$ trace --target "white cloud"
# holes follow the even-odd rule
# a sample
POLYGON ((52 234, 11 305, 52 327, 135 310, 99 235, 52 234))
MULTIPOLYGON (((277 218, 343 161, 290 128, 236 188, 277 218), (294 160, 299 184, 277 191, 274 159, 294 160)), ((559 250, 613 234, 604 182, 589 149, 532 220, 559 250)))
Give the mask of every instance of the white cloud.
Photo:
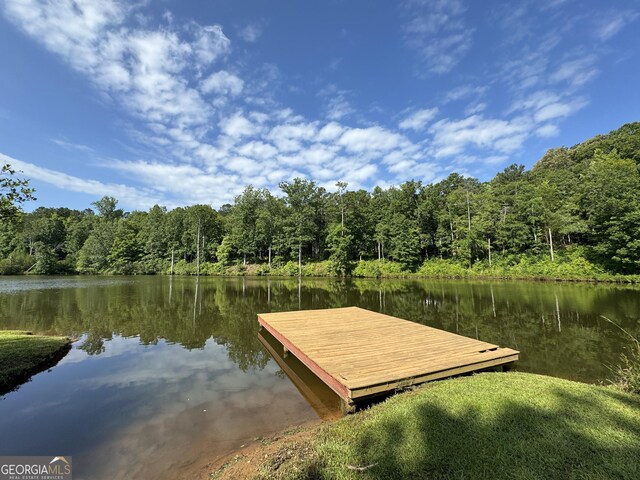
POLYGON ((403 136, 384 129, 378 126, 366 128, 356 128, 348 129, 341 137, 337 143, 349 151, 354 152, 389 151, 395 148, 401 148, 409 144, 408 140, 403 136))
POLYGON ((265 165, 255 161, 249 158, 243 157, 232 157, 225 162, 225 167, 228 169, 238 173, 242 175, 248 175, 255 176, 265 169, 265 165))
POLYGON ((322 141, 332 141, 336 139, 343 133, 345 129, 339 124, 335 122, 330 122, 320 129, 317 135, 317 140, 322 141))
POLYGON ((586 55, 570 60, 566 59, 562 61, 560 65, 550 76, 551 82, 565 82, 574 87, 581 86, 585 84, 594 78, 599 70, 594 66, 597 60, 595 55, 586 55))
POLYGON ((486 92, 487 88, 488 87, 471 85, 467 84, 468 85, 462 85, 452 89, 447 92, 444 97, 444 103, 451 102, 474 96, 478 97, 482 95, 486 92))
POLYGON ((547 138, 557 136, 559 133, 559 129, 556 125, 550 124, 545 124, 537 129, 536 131, 536 135, 540 137, 547 138))
POLYGON ((339 89, 335 84, 329 84, 318 92, 318 96, 326 100, 327 101, 326 110, 326 117, 330 120, 340 120, 356 112, 347 99, 348 91, 339 89))
POLYGON ((195 55, 203 64, 208 65, 221 56, 229 52, 230 46, 230 40, 224 34, 221 27, 216 25, 201 27, 194 23, 195 36, 194 47, 195 55))
POLYGON ((0 153, 0 163, 8 163, 14 168, 23 172, 29 178, 46 183, 62 189, 92 195, 96 197, 100 197, 106 195, 117 197, 124 205, 132 207, 148 209, 158 202, 157 198, 153 196, 150 191, 142 189, 138 189, 122 184, 104 183, 99 181, 83 179, 58 171, 49 169, 16 159, 0 153))
POLYGON ((68 150, 77 150, 82 151, 88 153, 95 153, 94 149, 86 145, 70 142, 69 141, 57 138, 53 138, 49 140, 59 146, 68 150))
POLYGON ((258 23, 250 23, 238 31, 238 35, 245 41, 251 43, 255 43, 263 33, 263 27, 258 23))
POLYGON ((231 116, 224 119, 220 122, 220 127, 222 132, 232 138, 237 138, 250 135, 254 135, 256 132, 256 127, 239 112, 231 116))
POLYGON ((241 155, 259 159, 263 160, 271 158, 277 154, 278 150, 273 146, 267 143, 260 141, 253 141, 243 145, 237 149, 241 155))
POLYGON ((604 15, 599 15, 596 24, 595 32, 596 37, 602 41, 606 41, 614 36, 626 26, 634 21, 638 18, 639 14, 638 12, 630 11, 614 11, 604 15))
POLYGON ((481 115, 473 115, 461 120, 452 120, 446 119, 436 122, 429 130, 433 134, 432 153, 437 158, 451 156, 463 153, 467 147, 472 147, 493 150, 504 153, 509 153, 520 148, 527 137, 532 123, 524 118, 508 120, 485 118, 481 115))
POLYGON ((466 9, 460 0, 439 1, 428 2, 408 2, 407 6, 412 19, 403 26, 406 42, 409 47, 416 51, 421 61, 422 66, 427 73, 443 74, 449 72, 455 67, 471 48, 473 30, 465 26, 462 16, 466 9))
POLYGON ((201 83, 201 91, 204 93, 213 93, 225 95, 236 96, 242 92, 244 85, 244 81, 235 75, 223 70, 212 74, 201 83))
POLYGON ((279 151, 284 152, 298 151, 303 148, 303 142, 307 142, 312 140, 316 134, 316 127, 310 123, 295 123, 275 126, 269 133, 266 138, 272 141, 279 151))
POLYGON ((352 114, 356 112, 354 109, 346 99, 344 95, 340 94, 330 99, 327 108, 327 118, 331 120, 339 120, 352 114))
POLYGON ((534 117, 537 122, 543 122, 554 119, 565 117, 577 111, 586 106, 588 102, 584 99, 579 98, 569 102, 557 102, 546 105, 535 112, 534 117))
POLYGON ((412 113, 403 119, 399 124, 399 128, 405 130, 409 129, 418 131, 423 129, 438 113, 438 108, 432 108, 430 109, 423 109, 417 110, 412 113))

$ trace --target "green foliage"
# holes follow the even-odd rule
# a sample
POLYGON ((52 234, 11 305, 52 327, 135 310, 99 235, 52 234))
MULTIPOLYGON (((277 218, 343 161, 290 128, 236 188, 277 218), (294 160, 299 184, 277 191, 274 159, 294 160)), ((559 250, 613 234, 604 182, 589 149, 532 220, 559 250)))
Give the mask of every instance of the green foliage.
POLYGON ((108 196, 104 196, 99 200, 92 203, 97 211, 100 218, 105 221, 114 221, 119 219, 123 217, 123 209, 116 209, 118 201, 114 197, 108 196))
POLYGON ((18 275, 23 274, 34 264, 33 257, 24 252, 16 250, 0 261, 0 274, 5 275, 18 275))
POLYGON ((614 375, 614 379, 612 383, 624 391, 631 393, 640 395, 640 339, 634 336, 618 324, 605 316, 600 317, 614 325, 624 333, 631 340, 631 344, 627 354, 623 353, 620 357, 620 362, 617 367, 613 370, 614 375))
POLYGON ((180 260, 174 264, 174 275, 196 275, 196 266, 195 262, 188 262, 185 260, 180 260))
POLYGON ((134 274, 135 264, 142 256, 142 248, 137 237, 138 232, 132 222, 119 222, 112 245, 107 256, 107 262, 114 273, 121 274, 134 274))
POLYGON ((352 274, 355 277, 367 277, 371 278, 392 277, 402 277, 407 275, 410 273, 404 269, 402 264, 396 262, 385 260, 364 260, 357 262, 352 274))
POLYGON ((419 276, 432 277, 462 278, 470 276, 471 272, 458 261, 450 259, 437 259, 426 260, 417 272, 419 276))
POLYGON ((312 262, 304 263, 302 270, 302 275, 306 277, 324 277, 335 276, 335 265, 330 261, 316 261, 312 262))
POLYGON ((629 353, 621 355, 621 363, 614 372, 616 377, 615 384, 619 386, 624 391, 635 394, 640 395, 640 344, 637 343, 632 346, 629 353))
POLYGON ((621 159, 615 150, 607 155, 597 151, 585 174, 583 185, 583 206, 592 237, 594 240, 592 250, 602 263, 610 268, 626 273, 638 272, 640 265, 640 195, 640 174, 637 163, 630 159, 621 159))
POLYGON ((47 246, 42 242, 37 242, 35 245, 35 258, 36 262, 30 273, 45 275, 57 273, 57 256, 52 248, 47 246))
POLYGON ((114 234, 115 236, 114 226, 112 222, 99 223, 89 236, 78 254, 78 258, 76 267, 79 273, 86 274, 96 274, 104 272, 108 266, 108 256, 114 241, 114 234))
POLYGON ((20 211, 19 205, 30 200, 35 200, 34 194, 34 189, 28 187, 28 180, 14 177, 16 171, 8 164, 4 164, 0 169, 0 221, 13 221, 20 211))
POLYGON ((336 275, 341 276, 346 276, 350 274, 352 267, 349 254, 353 243, 353 237, 350 233, 348 228, 343 227, 339 224, 335 224, 329 227, 329 232, 327 238, 327 247, 330 254, 329 259, 331 267, 331 271, 336 275))
POLYGON ((208 275, 212 276, 221 275, 225 275, 226 271, 225 264, 221 262, 205 262, 201 264, 200 269, 202 275, 208 275))
POLYGON ((225 236, 222 241, 220 245, 217 247, 216 254, 218 261, 221 265, 226 265, 229 263, 233 249, 232 241, 229 236, 225 236))
POLYGON ((272 265, 271 274, 277 276, 298 276, 298 263, 291 261, 289 261, 283 264, 277 264, 273 266, 272 265))

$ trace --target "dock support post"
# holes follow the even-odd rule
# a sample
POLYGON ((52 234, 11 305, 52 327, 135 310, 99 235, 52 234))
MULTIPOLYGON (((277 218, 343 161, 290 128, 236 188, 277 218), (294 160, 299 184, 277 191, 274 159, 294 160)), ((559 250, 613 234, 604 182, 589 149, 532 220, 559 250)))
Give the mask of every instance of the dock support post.
POLYGON ((289 351, 286 346, 283 346, 283 358, 287 358, 289 354, 289 351))
POLYGON ((340 404, 341 410, 344 416, 345 415, 355 413, 356 409, 355 403, 351 400, 347 401, 341 398, 340 400, 340 404))

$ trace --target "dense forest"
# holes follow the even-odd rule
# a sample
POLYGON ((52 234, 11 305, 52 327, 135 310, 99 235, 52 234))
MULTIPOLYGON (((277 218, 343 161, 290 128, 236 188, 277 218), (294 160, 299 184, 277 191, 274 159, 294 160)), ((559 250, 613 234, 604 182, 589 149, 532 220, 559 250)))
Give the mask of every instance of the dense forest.
MULTIPOLYGON (((281 183, 278 193, 249 186, 233 202, 217 210, 206 204, 168 210, 156 205, 148 211, 123 212, 113 197, 104 197, 83 211, 41 207, 28 214, 16 209, 4 216, 0 229, 0 274, 98 274, 102 273, 123 274, 325 274, 368 276, 401 275, 405 272, 439 275, 479 272, 498 274, 512 270, 524 273, 534 264, 552 276, 562 264, 577 276, 640 273, 640 121, 569 148, 550 149, 528 172, 522 165, 511 165, 486 182, 454 173, 439 182, 427 185, 412 180, 388 189, 349 190, 348 183, 338 182, 336 191, 330 193, 310 180, 298 179, 281 183)), ((4 210, 10 207, 5 195, 4 210)))

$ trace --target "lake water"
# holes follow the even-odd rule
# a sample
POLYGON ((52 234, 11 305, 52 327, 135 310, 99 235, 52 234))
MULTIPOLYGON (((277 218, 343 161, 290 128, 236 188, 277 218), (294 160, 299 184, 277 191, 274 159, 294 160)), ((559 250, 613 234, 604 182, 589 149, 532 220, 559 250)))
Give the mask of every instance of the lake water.
POLYGON ((0 398, 0 455, 73 455, 74 479, 131 478, 206 478, 207 463, 255 439, 322 417, 327 412, 309 403, 281 369, 258 337, 257 314, 263 312, 348 306, 359 306, 522 351, 516 369, 588 382, 606 382, 629 341, 623 332, 600 317, 607 316, 635 335, 640 333, 640 290, 624 286, 519 282, 405 281, 240 278, 128 277, 0 277, 0 327, 79 337, 69 354, 52 370, 37 375, 17 390, 0 398))

